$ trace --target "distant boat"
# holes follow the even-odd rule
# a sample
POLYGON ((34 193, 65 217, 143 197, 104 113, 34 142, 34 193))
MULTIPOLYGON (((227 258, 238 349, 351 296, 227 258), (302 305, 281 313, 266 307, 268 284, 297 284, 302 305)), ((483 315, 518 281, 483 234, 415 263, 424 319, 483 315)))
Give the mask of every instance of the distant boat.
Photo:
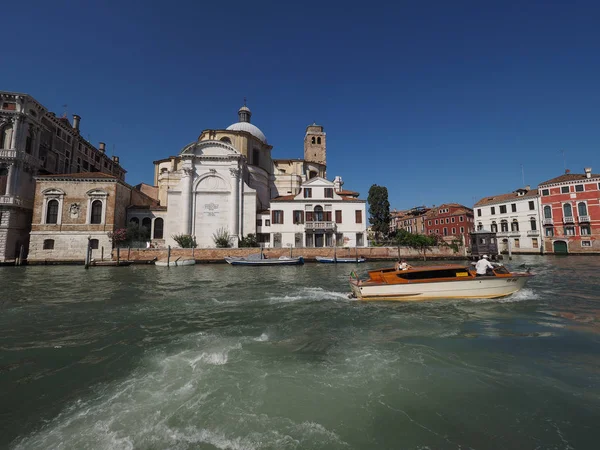
POLYGON ((337 257, 325 257, 317 256, 315 258, 317 262, 326 263, 361 263, 366 261, 366 258, 362 257, 341 257, 343 258, 337 257))
POLYGON ((169 260, 165 259, 155 261, 155 265, 161 267, 187 266, 195 265, 196 263, 194 259, 181 259, 181 257, 180 257, 173 259, 169 260))
POLYGON ((280 256, 282 257, 272 259, 265 256, 261 253, 251 254, 246 257, 228 257, 224 258, 227 263, 231 265, 261 266, 297 265, 301 265, 304 264, 304 260, 303 256, 297 257, 280 256))

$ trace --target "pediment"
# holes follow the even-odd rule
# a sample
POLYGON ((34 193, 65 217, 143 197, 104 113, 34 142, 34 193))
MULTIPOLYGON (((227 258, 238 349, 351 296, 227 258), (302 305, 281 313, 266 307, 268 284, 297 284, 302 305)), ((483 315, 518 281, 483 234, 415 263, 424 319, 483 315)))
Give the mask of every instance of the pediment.
POLYGON ((333 187, 334 183, 321 177, 314 177, 302 184, 302 186, 313 187, 318 186, 329 187, 333 187))
POLYGON ((241 153, 236 150, 232 145, 222 141, 214 140, 210 140, 208 141, 202 141, 189 144, 181 151, 180 155, 192 155, 198 157, 218 157, 237 156, 241 156, 241 153))

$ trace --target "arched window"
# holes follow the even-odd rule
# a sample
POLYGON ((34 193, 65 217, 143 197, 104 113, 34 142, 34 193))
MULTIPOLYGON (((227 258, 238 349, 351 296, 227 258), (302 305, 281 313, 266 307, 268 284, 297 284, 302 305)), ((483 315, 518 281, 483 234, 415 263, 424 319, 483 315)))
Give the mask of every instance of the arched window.
POLYGON ((163 237, 164 222, 162 218, 156 218, 154 222, 154 239, 162 239, 163 237))
POLYGON ((225 137, 223 137, 219 140, 225 143, 230 144, 232 143, 230 139, 231 138, 225 137))
POLYGON ((492 222, 491 227, 491 231, 494 232, 498 232, 498 227, 496 222, 494 222, 496 221, 492 222))
POLYGON ((136 217, 132 217, 130 220, 130 224, 136 224, 134 225, 139 226, 139 219, 136 217))
POLYGON ((537 230, 537 224, 536 219, 532 217, 530 220, 530 222, 531 230, 533 231, 537 230))
POLYGON ((151 226, 151 218, 147 217, 142 219, 142 227, 146 228, 148 231, 149 232, 150 232, 151 226))
POLYGON ((483 230, 483 226, 481 222, 479 222, 477 226, 477 229, 478 231, 483 230))
POLYGON ((549 205, 545 205, 547 206, 544 206, 544 218, 551 219, 552 217, 552 211, 550 206, 549 205))
POLYGON ((314 207, 314 221, 323 221, 323 208, 320 206, 318 205, 314 207))
POLYGON ((587 206, 585 202, 582 202, 578 203, 578 217, 587 216, 587 206))
POLYGON ((321 137, 318 137, 317 140, 317 144, 321 144, 321 137))
POLYGON ((54 242, 56 242, 52 239, 47 239, 43 241, 43 249, 46 250, 50 250, 54 249, 54 242))
POLYGON ((101 200, 94 200, 91 205, 91 214, 90 223, 93 224, 101 224, 102 222, 102 209, 103 205, 101 200))
POLYGON ((563 206, 564 217, 572 217, 572 207, 570 203, 565 203, 563 206))
POLYGON ((11 130, 11 126, 5 126, 4 128, 0 128, 0 149, 10 148, 9 130, 11 130))
POLYGON ((512 221, 511 226, 511 231, 519 231, 519 225, 517 220, 516 219, 512 221))
POLYGON ((502 220, 501 223, 501 231, 504 232, 508 232, 508 222, 506 220, 502 220))
POLYGON ((47 205, 46 218, 46 224, 57 224, 58 218, 59 204, 58 200, 54 199, 48 201, 47 205))
POLYGON ((311 143, 314 144, 316 143, 316 140, 314 136, 313 136, 311 140, 311 143))
POLYGON ((26 138, 25 148, 25 152, 29 154, 31 154, 32 150, 33 139, 34 139, 33 133, 31 129, 30 129, 26 138))

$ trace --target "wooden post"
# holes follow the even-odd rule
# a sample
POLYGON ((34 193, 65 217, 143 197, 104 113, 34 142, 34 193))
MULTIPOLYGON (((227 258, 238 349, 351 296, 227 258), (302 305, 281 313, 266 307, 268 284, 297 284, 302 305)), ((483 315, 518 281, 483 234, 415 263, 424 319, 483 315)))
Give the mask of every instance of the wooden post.
POLYGON ((104 248, 102 245, 101 250, 101 261, 103 261, 104 255, 104 248))
POLYGON ((195 259, 195 249, 196 248, 192 247, 192 259, 196 260, 195 259))
POLYGON ((86 246, 86 251, 85 258, 84 267, 86 270, 89 269, 90 259, 90 251, 91 241, 89 237, 88 238, 88 242, 86 246))
POLYGON ((167 267, 171 266, 170 265, 171 246, 169 244, 167 251, 167 267))
POLYGON ((131 260, 130 259, 130 247, 128 247, 127 261, 131 260))
POLYGON ((120 247, 117 247, 117 266, 119 266, 120 258, 120 247))
POLYGON ((355 246, 355 253, 356 261, 358 264, 358 253, 357 246, 355 246))

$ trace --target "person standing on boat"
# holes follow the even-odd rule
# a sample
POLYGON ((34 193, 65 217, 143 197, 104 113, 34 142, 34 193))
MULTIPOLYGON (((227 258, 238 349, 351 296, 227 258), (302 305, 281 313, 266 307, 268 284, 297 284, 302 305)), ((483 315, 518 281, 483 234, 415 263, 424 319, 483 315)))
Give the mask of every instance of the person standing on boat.
POLYGON ((488 269, 493 271, 493 265, 487 260, 488 256, 487 255, 483 255, 479 261, 477 262, 475 266, 476 270, 476 276, 486 276, 487 274, 488 269))
POLYGON ((407 264, 406 260, 403 259, 403 260, 397 262, 395 266, 395 270, 407 270, 412 268, 413 267, 408 264, 407 264))

